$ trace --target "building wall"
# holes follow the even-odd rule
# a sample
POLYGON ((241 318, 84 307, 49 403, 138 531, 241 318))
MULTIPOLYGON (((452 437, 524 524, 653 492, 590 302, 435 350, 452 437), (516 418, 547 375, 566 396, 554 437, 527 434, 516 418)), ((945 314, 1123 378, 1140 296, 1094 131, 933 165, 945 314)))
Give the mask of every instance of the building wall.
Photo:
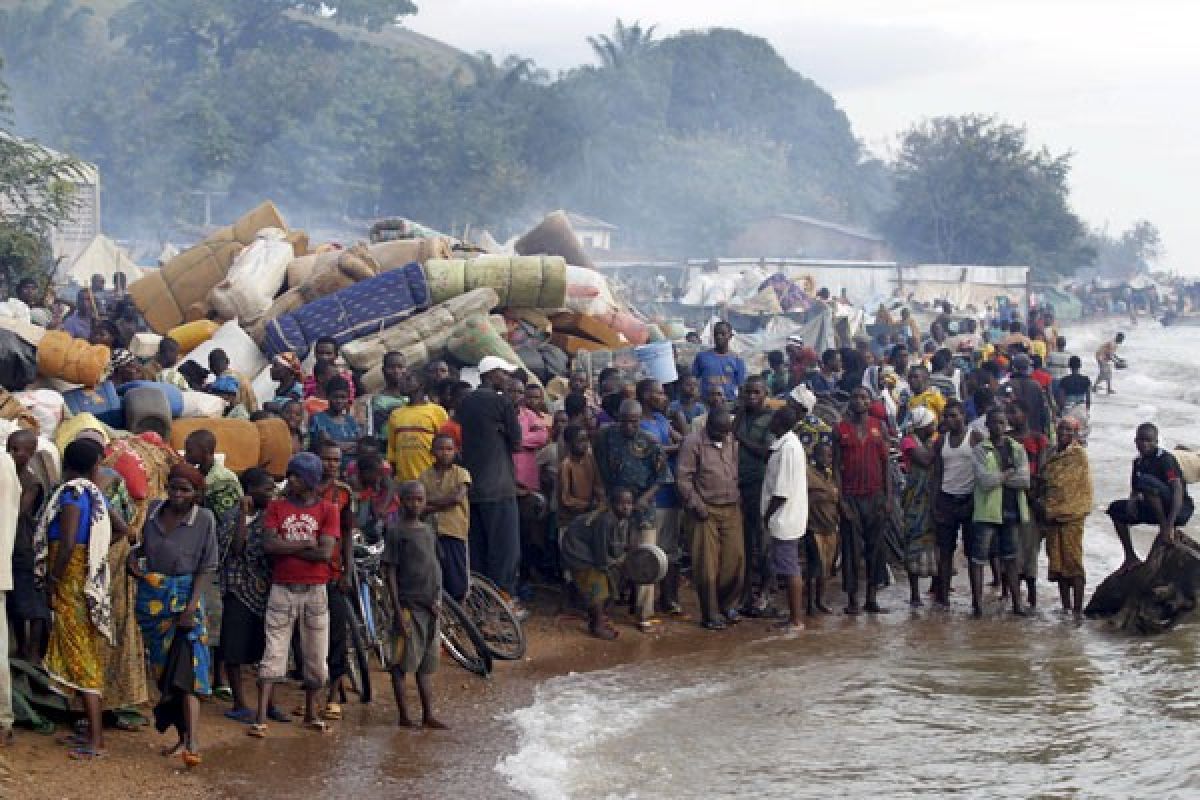
POLYGON ((730 245, 729 257, 788 257, 872 261, 889 261, 893 256, 885 242, 857 237, 834 230, 780 217, 774 217, 751 223, 730 245))
POLYGON ((51 241, 54 258, 63 258, 68 265, 85 249, 95 236, 100 233, 100 191, 98 183, 76 183, 75 209, 71 217, 52 232, 51 241))
POLYGON ((584 247, 593 250, 611 250, 611 232, 606 229, 576 229, 576 233, 584 247))

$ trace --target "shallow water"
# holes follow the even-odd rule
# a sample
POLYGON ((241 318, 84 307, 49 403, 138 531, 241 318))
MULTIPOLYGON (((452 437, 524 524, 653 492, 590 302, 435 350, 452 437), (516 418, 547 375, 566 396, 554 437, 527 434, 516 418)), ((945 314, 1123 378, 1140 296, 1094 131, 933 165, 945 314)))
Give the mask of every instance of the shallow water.
MULTIPOLYGON (((994 597, 986 620, 969 619, 965 574, 960 570, 953 610, 897 611, 881 618, 827 617, 795 639, 765 637, 730 652, 688 655, 550 680, 538 688, 533 704, 508 718, 517 738, 516 751, 499 759, 495 769, 511 789, 539 800, 559 798, 786 798, 840 795, 1057 797, 1200 796, 1200 755, 1194 746, 1200 713, 1196 627, 1182 627, 1158 638, 1134 638, 1058 614, 1055 586, 1040 581, 1040 610, 1031 620, 1012 619, 994 597)), ((1160 424, 1163 445, 1200 444, 1200 359, 1200 329, 1165 329, 1143 322, 1122 350, 1131 367, 1116 374, 1117 394, 1094 402, 1090 449, 1097 507, 1088 523, 1084 552, 1092 585, 1120 564, 1121 550, 1102 510, 1112 498, 1126 496, 1134 426, 1145 420, 1160 424)), ((1067 331, 1071 348, 1095 371, 1090 354, 1115 327, 1098 325, 1067 331)), ((1143 554, 1153 533, 1146 531, 1136 541, 1143 554)), ((900 594, 887 595, 893 608, 900 607, 900 594)))

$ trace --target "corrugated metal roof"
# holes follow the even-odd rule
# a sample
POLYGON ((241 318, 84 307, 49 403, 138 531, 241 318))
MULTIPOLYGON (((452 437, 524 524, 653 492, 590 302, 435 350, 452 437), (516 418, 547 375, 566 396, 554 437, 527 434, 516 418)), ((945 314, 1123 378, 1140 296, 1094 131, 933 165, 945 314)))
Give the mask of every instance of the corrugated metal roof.
POLYGON ((855 238, 876 242, 885 242, 883 237, 855 228, 840 224, 803 215, 787 213, 776 213, 774 217, 802 223, 832 231, 855 238))
POLYGON ((573 229, 597 229, 618 230, 618 227, 601 219, 569 211, 565 213, 573 229))

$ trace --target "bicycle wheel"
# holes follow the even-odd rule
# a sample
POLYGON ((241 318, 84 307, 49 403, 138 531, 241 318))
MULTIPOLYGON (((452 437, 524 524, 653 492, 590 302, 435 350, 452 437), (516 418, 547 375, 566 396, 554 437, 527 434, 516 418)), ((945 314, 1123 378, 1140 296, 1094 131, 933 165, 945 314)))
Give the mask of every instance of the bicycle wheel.
POLYGON ((388 634, 393 629, 393 616, 391 604, 386 587, 382 580, 372 580, 370 584, 370 592, 374 632, 373 649, 383 669, 389 669, 388 634))
POLYGON ((451 657, 464 668, 471 672, 486 677, 492 669, 492 658, 482 636, 458 603, 448 596, 443 595, 439 622, 441 639, 451 657))
POLYGON ((462 605, 464 610, 480 632, 487 648, 493 658, 503 660, 520 660, 526 652, 526 638, 523 628, 512 607, 498 587, 488 577, 472 572, 470 587, 462 605))
POLYGON ((372 699, 372 689, 367 647, 365 645, 359 624, 351 624, 348 650, 348 676, 354 689, 358 693, 362 704, 370 703, 372 699))

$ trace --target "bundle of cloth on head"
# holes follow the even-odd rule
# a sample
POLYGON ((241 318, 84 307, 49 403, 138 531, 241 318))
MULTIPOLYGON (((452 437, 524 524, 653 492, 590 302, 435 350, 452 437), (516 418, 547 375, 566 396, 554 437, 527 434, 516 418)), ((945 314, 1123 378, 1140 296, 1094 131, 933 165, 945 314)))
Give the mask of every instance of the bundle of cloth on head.
POLYGON ((937 423, 937 418, 933 411, 924 406, 917 406, 909 410, 909 414, 911 425, 914 430, 935 426, 937 423))

